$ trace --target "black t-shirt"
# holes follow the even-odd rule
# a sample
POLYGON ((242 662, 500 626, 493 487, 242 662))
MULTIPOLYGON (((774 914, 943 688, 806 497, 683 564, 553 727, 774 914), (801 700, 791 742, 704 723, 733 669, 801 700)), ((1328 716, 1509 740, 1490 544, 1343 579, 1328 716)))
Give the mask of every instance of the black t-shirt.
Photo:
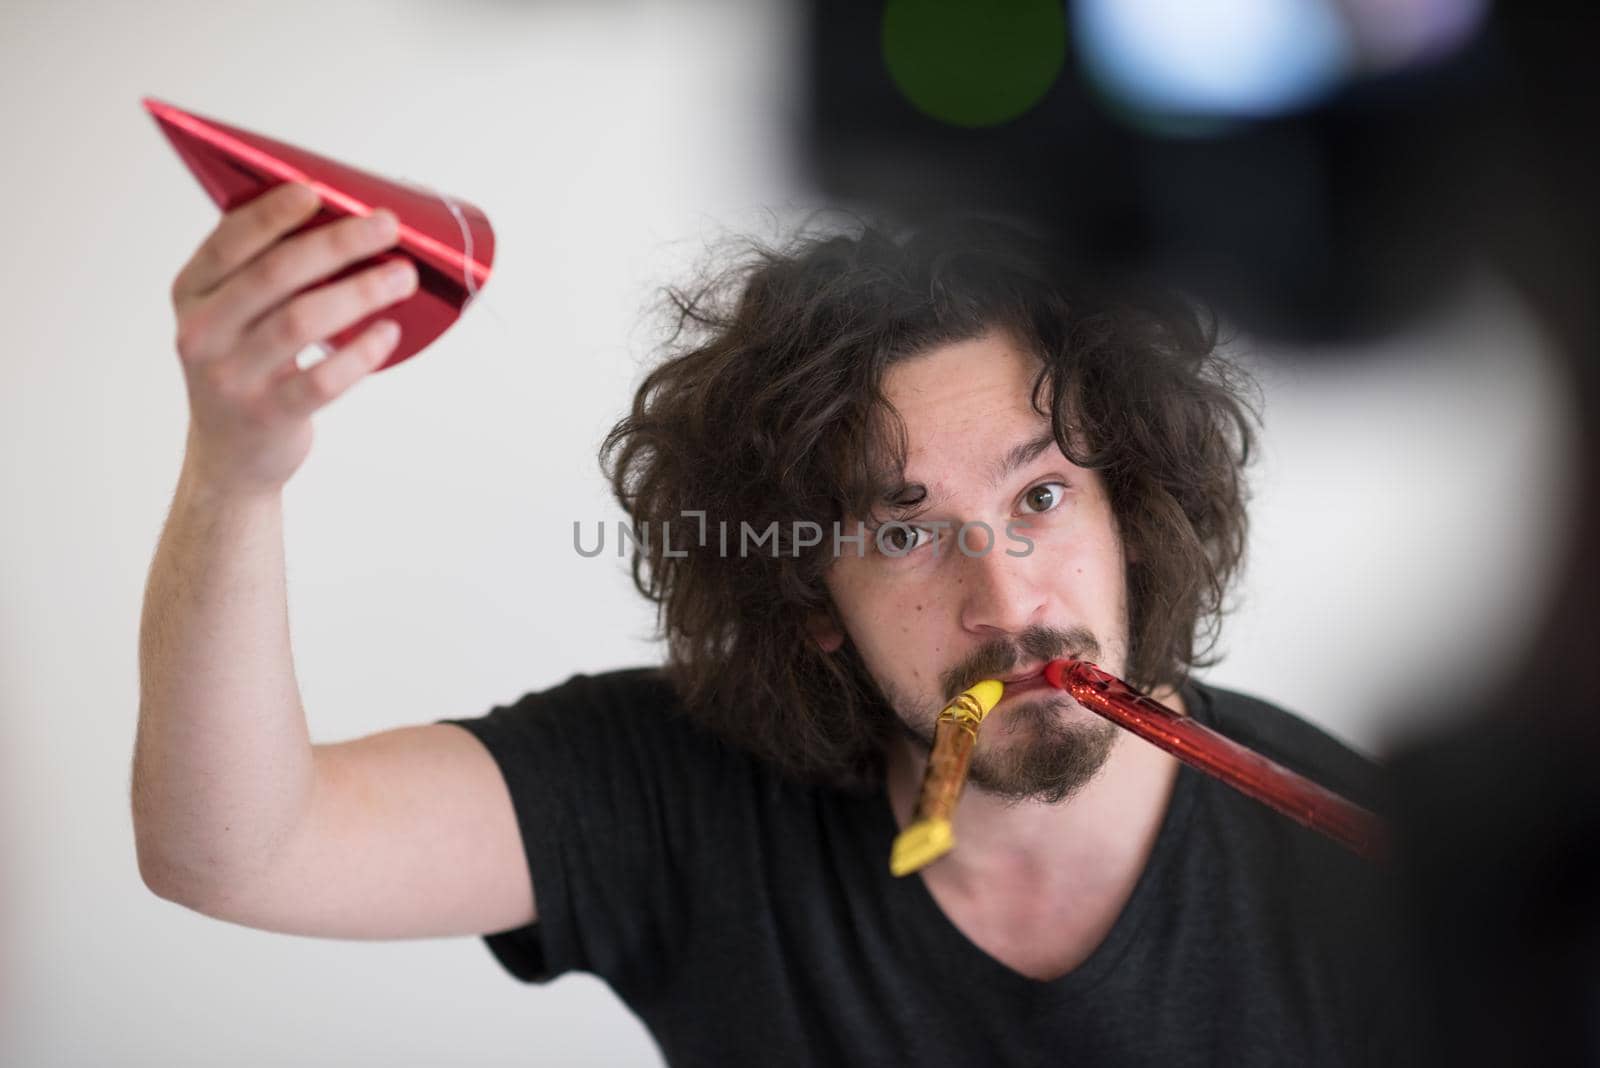
MULTIPOLYGON (((1287 1065, 1388 1063, 1386 964, 1372 959, 1382 870, 1232 789, 1182 764, 1148 864, 1107 937, 1079 967, 1050 982, 1025 977, 986 954, 946 918, 919 876, 892 877, 887 861, 897 826, 883 791, 862 796, 793 782, 681 717, 676 696, 658 670, 641 668, 573 679, 473 719, 451 719, 484 742, 506 778, 524 841, 540 915, 534 925, 484 936, 496 959, 518 979, 539 984, 574 969, 598 975, 641 1018, 672 1065, 950 1064, 1287 1065)), ((1307 723, 1256 699, 1191 682, 1183 693, 1195 718, 1357 801, 1382 810, 1383 782, 1376 766, 1307 723)))

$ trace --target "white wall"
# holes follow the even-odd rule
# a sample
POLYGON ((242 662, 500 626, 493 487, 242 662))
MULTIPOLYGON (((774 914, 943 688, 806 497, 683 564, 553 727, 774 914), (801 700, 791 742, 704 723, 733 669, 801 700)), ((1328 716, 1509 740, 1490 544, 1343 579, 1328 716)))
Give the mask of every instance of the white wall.
MULTIPOLYGON (((484 710, 570 675, 655 659, 650 616, 615 560, 578 560, 571 550, 571 519, 617 518, 595 467, 594 446, 626 402, 652 338, 639 316, 651 293, 723 229, 765 228, 767 207, 788 218, 809 199, 793 186, 779 133, 794 100, 784 43, 796 32, 778 3, 12 3, 0 8, 0 171, 10 249, 2 262, 1 495, 12 504, 0 529, 0 1062, 19 1065, 657 1063, 650 1037, 599 981, 575 976, 539 990, 512 982, 475 938, 373 944, 281 937, 210 920, 153 897, 138 879, 128 805, 142 586, 178 470, 187 415, 166 288, 216 213, 137 102, 147 94, 395 176, 425 182, 484 207, 500 237, 493 281, 463 321, 425 354, 367 381, 318 416, 316 447, 286 493, 290 610, 298 675, 317 742, 484 710)), ((1453 692, 1500 670, 1534 608, 1560 491, 1554 381, 1522 371, 1538 340, 1509 297, 1487 279, 1456 309, 1369 361, 1344 370, 1271 370, 1252 573, 1215 680, 1277 699, 1368 750, 1394 730, 1390 709, 1434 690, 1453 692)))
POLYGON ((1576 459, 1575 416, 1548 342, 1517 295, 1483 270, 1444 306, 1427 313, 1400 335, 1362 350, 1271 351, 1242 338, 1237 347, 1265 390, 1263 450, 1254 472, 1250 557, 1221 645, 1227 659, 1206 674, 1214 682, 1264 694, 1374 755, 1450 717, 1452 707, 1490 688, 1530 652, 1530 630, 1543 617, 1568 540, 1576 459))

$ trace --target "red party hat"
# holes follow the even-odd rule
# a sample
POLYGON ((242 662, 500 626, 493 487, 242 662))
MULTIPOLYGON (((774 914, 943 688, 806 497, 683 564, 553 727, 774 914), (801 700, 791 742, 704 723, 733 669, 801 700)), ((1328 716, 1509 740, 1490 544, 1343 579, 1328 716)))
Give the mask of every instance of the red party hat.
POLYGON ((141 101, 210 197, 225 213, 283 182, 301 182, 314 188, 322 197, 322 209, 296 233, 351 215, 366 215, 378 208, 389 208, 400 220, 398 244, 379 255, 347 267, 316 285, 335 281, 391 258, 408 257, 418 270, 419 289, 404 302, 385 306, 327 339, 334 346, 343 346, 381 317, 395 320, 401 327, 401 338, 382 367, 390 367, 421 351, 448 328, 487 281, 493 260, 494 233, 485 215, 471 204, 373 174, 284 143, 217 122, 148 97, 141 101))

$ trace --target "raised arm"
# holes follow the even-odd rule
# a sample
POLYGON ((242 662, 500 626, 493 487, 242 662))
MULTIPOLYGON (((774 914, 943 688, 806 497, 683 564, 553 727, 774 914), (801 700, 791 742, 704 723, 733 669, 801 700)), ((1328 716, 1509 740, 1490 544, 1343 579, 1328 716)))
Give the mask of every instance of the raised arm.
POLYGON ((187 450, 170 514, 148 575, 140 637, 140 711, 133 758, 131 807, 141 876, 156 893, 208 914, 270 929, 350 937, 393 937, 495 930, 532 920, 532 891, 509 797, 493 760, 473 736, 450 724, 405 728, 335 745, 312 746, 292 662, 286 608, 281 491, 311 447, 311 415, 381 363, 396 340, 378 324, 310 369, 296 366, 298 351, 414 291, 417 276, 410 264, 380 266, 312 290, 305 287, 394 244, 393 218, 349 219, 287 237, 317 210, 316 196, 302 187, 283 186, 226 215, 173 282, 179 350, 191 408, 187 450))

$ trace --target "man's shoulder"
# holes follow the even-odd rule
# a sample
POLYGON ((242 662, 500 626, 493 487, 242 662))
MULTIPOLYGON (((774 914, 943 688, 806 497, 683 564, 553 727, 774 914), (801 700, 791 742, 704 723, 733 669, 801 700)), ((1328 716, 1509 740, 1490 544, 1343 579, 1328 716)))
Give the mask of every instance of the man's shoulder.
POLYGON ((732 749, 688 713, 665 667, 643 665, 602 671, 575 673, 556 685, 527 692, 507 707, 499 707, 490 715, 507 717, 509 721, 547 736, 558 736, 568 745, 600 751, 633 752, 666 761, 732 759, 735 755, 732 749))
POLYGON ((1380 811, 1388 809, 1388 784, 1385 766, 1300 716, 1261 697, 1193 680, 1188 684, 1198 691, 1203 704, 1195 711, 1196 717, 1226 736, 1275 761, 1368 808, 1380 811))
POLYGON ((608 732, 612 731, 669 732, 692 726, 683 715, 683 706, 666 670, 659 666, 642 665, 601 671, 574 673, 559 683, 526 692, 508 707, 519 718, 563 723, 575 729, 608 732))
POLYGON ((521 700, 525 702, 560 701, 577 702, 623 710, 676 710, 679 706, 678 697, 664 669, 659 666, 640 665, 591 673, 583 672, 573 674, 559 684, 525 694, 521 700))

